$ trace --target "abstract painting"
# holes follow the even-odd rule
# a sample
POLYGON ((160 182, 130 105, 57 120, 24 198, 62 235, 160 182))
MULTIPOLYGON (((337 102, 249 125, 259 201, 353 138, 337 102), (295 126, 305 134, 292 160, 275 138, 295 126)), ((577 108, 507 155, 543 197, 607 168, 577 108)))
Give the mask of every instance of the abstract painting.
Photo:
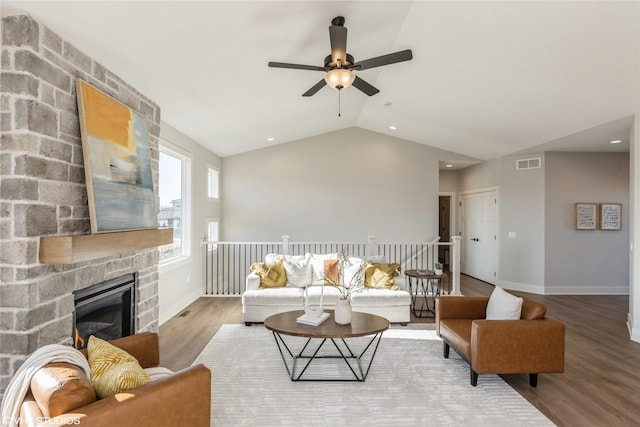
POLYGON ((92 234, 108 232, 149 228, 157 228, 156 197, 154 191, 149 142, 146 120, 143 116, 124 105, 80 79, 76 79, 76 85, 89 208, 92 234))

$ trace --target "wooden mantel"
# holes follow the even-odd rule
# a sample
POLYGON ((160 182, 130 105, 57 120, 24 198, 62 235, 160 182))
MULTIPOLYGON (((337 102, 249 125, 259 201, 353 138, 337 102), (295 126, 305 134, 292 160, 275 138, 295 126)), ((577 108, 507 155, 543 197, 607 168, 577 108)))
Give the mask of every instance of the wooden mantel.
POLYGON ((173 240, 173 229, 169 228, 149 229, 98 234, 65 236, 40 236, 39 253, 39 263, 44 264, 70 264, 144 249, 170 244, 173 240))

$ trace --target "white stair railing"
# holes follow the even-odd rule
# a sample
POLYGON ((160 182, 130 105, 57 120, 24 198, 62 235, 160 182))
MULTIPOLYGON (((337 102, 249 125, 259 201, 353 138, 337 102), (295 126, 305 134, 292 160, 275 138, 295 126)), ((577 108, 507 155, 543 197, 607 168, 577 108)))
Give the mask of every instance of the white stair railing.
POLYGON ((400 263, 402 272, 409 269, 433 269, 438 257, 438 247, 449 246, 451 255, 449 268, 450 294, 460 296, 460 237, 454 236, 451 242, 440 242, 439 237, 429 242, 405 243, 377 243, 375 236, 369 236, 366 242, 291 242, 289 235, 283 235, 280 242, 244 242, 202 241, 205 252, 205 295, 241 295, 244 291, 246 277, 249 273, 251 264, 264 261, 265 256, 270 253, 286 255, 303 255, 307 253, 327 254, 339 252, 343 250, 349 255, 365 258, 383 255, 388 262, 400 263))

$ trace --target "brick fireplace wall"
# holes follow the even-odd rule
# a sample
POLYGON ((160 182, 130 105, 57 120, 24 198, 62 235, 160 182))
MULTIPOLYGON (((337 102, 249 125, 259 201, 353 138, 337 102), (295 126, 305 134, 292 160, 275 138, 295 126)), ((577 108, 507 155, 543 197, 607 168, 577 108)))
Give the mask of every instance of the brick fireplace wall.
POLYGON ((158 250, 152 249, 70 265, 43 265, 38 262, 39 236, 85 234, 90 233, 89 216, 74 79, 79 77, 145 116, 148 124, 154 182, 156 190, 158 181, 158 140, 160 128, 160 107, 103 66, 34 19, 24 14, 2 18, 2 32, 0 108, 1 117, 0 186, 0 394, 4 393, 12 375, 31 352, 44 345, 52 343, 71 344, 72 314, 74 304, 73 291, 128 273, 138 272, 136 331, 158 331, 158 250))

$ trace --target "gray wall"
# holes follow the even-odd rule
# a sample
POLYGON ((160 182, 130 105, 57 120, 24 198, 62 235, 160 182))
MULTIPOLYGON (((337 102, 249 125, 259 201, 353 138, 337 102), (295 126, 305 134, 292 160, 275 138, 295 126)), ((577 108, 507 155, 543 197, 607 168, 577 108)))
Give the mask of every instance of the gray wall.
POLYGON ((306 139, 229 157, 223 159, 224 178, 222 188, 223 239, 230 241, 278 241, 283 234, 291 235, 292 241, 366 241, 367 236, 374 235, 381 241, 412 242, 430 240, 437 235, 438 217, 438 163, 440 158, 453 157, 451 153, 358 128, 352 128, 306 139))
POLYGON ((220 219, 221 215, 220 203, 211 201, 207 198, 208 184, 208 165, 217 168, 222 176, 220 158, 167 124, 162 121, 160 131, 161 145, 165 141, 185 154, 191 159, 191 169, 190 216, 191 222, 190 245, 190 256, 179 261, 161 265, 159 269, 159 321, 161 325, 203 294, 205 266, 201 242, 206 233, 206 220, 211 217, 220 219))
POLYGON ((460 192, 495 186, 499 188, 499 271, 497 284, 506 288, 542 294, 626 294, 628 290, 628 239, 629 195, 629 155, 625 153, 570 153, 546 152, 504 157, 459 171, 460 192), (573 223, 573 207, 575 202, 614 202, 623 204, 623 231, 575 231, 573 223), (541 169, 516 170, 516 159, 542 157, 541 169), (515 232, 515 240, 508 237, 508 232, 515 232))
POLYGON ((628 293, 629 275, 629 197, 630 193, 629 180, 629 153, 573 153, 547 152, 546 157, 546 207, 545 211, 546 235, 546 255, 545 284, 547 293, 574 293, 577 288, 582 292, 598 294, 624 294, 628 293), (576 202, 613 203, 622 203, 622 229, 618 231, 586 230, 574 230, 574 206, 576 202))

